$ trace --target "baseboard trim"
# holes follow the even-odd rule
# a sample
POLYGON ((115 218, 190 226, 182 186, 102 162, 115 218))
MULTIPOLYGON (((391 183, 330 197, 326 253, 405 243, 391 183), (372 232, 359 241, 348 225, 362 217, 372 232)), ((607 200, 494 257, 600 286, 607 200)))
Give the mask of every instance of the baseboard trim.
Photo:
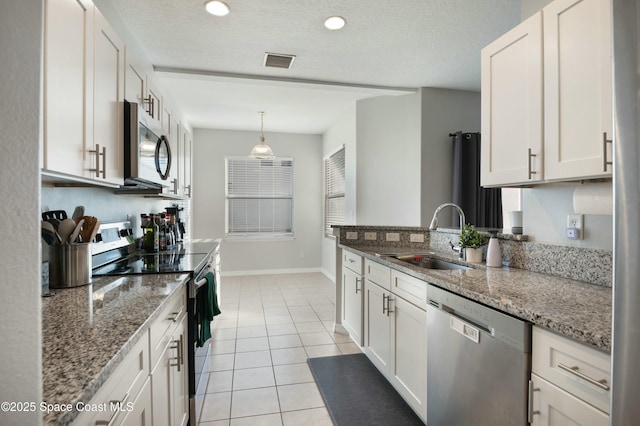
POLYGON ((323 275, 324 275, 334 283, 336 282, 336 279, 335 274, 330 273, 330 271, 329 271, 324 268, 322 268, 321 271, 323 275))
POLYGON ((227 276, 238 276, 261 275, 268 275, 291 274, 314 273, 322 273, 326 275, 323 270, 319 267, 315 268, 308 268, 286 269, 276 269, 256 270, 234 271, 222 271, 221 273, 222 277, 227 276))

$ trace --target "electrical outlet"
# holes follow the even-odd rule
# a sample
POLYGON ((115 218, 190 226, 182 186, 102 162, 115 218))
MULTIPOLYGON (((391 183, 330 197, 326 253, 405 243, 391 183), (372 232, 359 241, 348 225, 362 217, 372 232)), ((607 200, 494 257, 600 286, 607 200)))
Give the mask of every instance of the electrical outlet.
POLYGON ((375 232, 365 232, 364 237, 365 240, 371 240, 375 241, 377 238, 377 233, 375 232))
POLYGON ((351 240, 359 239, 358 238, 358 234, 357 232, 349 231, 350 232, 346 232, 346 239, 351 240))
POLYGON ((584 234, 583 219, 583 214, 567 214, 566 235, 566 239, 582 239, 584 234))
POLYGON ((423 243, 424 241, 424 234, 416 234, 412 233, 411 235, 410 233, 410 242, 415 243, 423 243))
POLYGON ((400 240, 400 238, 399 233, 386 233, 386 241, 396 242, 400 240))

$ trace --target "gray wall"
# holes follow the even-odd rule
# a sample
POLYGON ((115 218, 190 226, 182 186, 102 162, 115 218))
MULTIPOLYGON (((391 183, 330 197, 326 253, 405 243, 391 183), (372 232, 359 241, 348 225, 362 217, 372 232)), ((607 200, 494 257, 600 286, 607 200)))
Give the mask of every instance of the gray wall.
POLYGON ((356 224, 362 225, 420 226, 421 173, 420 140, 421 123, 420 110, 421 104, 420 93, 399 96, 384 96, 357 101, 356 122, 357 151, 356 178, 357 191, 356 198, 356 224))
MULTIPOLYGON (((344 145, 345 147, 345 220, 346 224, 355 224, 356 210, 356 127, 356 108, 355 104, 346 111, 336 123, 327 130, 323 136, 323 157, 333 152, 344 145)), ((335 238, 324 237, 322 241, 322 272, 332 279, 335 279, 335 270, 336 266, 335 257, 335 238)))
MULTIPOLYGON (((224 240, 221 253, 222 274, 238 273, 268 273, 298 271, 320 271, 323 232, 322 217, 322 140, 320 135, 265 133, 266 142, 273 150, 276 156, 293 157, 295 161, 294 190, 294 226, 295 238, 291 240, 256 240, 239 241, 224 240)), ((197 238, 223 238, 225 230, 225 156, 246 156, 258 141, 259 132, 198 129, 194 131, 193 171, 194 187, 192 206, 192 237, 197 238)))
MULTIPOLYGON (((0 123, 2 127, 0 165, 0 211, 5 227, 0 274, 0 339, 2 343, 0 351, 0 401, 40 402, 42 398, 40 267, 40 222, 38 217, 40 192, 39 162, 40 114, 40 83, 43 0, 24 0, 18 2, 4 1, 0 3, 0 108, 0 123)), ((42 413, 38 411, 13 413, 2 410, 0 414, 0 425, 42 425, 42 413)))
MULTIPOLYGON (((457 131, 468 132, 479 132, 481 115, 480 98, 480 92, 452 90, 447 89, 423 88, 421 92, 422 98, 422 148, 421 155, 422 159, 421 178, 421 226, 428 226, 436 209, 440 204, 452 201, 452 144, 449 134, 457 131)), ((441 226, 450 226, 450 214, 443 213, 439 218, 441 226)))

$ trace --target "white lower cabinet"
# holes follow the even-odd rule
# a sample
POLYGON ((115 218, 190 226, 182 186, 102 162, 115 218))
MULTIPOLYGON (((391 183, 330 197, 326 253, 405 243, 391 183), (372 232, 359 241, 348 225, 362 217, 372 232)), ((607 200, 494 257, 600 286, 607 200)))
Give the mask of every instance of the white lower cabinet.
POLYGON ((426 311, 418 307, 388 290, 367 279, 365 280, 364 341, 365 353, 371 361, 384 375, 419 417, 426 421, 427 363, 426 353, 427 331, 426 311))
POLYGON ((532 332, 532 376, 530 389, 533 405, 530 409, 534 425, 573 425, 596 426, 609 424, 610 399, 610 356, 595 349, 558 335, 542 328, 534 326, 532 332))
POLYGON ((342 324, 349 333, 350 337, 360 346, 363 344, 362 335, 362 325, 363 303, 362 292, 363 294, 363 278, 348 268, 344 267, 342 284, 343 288, 343 301, 342 324))
POLYGON ((187 348, 186 344, 187 330, 187 316, 185 310, 171 303, 168 315, 162 316, 152 325, 152 329, 164 327, 167 320, 173 324, 159 339, 163 344, 155 351, 161 353, 154 358, 158 360, 151 370, 151 385, 153 404, 153 426, 179 426, 187 424, 188 417, 187 348))
POLYGON ((537 426, 568 426, 572 425, 591 426, 605 426, 609 425, 609 416, 601 411, 586 403, 578 398, 532 373, 532 380, 534 392, 533 403, 533 420, 532 425, 537 426))
POLYGON ((128 426, 153 426, 154 424, 152 416, 152 396, 151 391, 150 380, 148 377, 141 391, 133 402, 132 409, 125 414, 121 424, 128 426))

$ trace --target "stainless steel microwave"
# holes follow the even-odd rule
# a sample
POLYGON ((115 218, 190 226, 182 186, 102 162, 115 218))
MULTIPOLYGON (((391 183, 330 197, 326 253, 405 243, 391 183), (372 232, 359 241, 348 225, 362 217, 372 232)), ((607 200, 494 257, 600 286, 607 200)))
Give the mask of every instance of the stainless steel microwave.
POLYGON ((171 171, 172 155, 169 142, 166 136, 162 135, 161 130, 142 108, 139 104, 124 101, 124 158, 125 188, 140 189, 156 189, 162 193, 162 188, 168 186, 167 180, 171 171))

